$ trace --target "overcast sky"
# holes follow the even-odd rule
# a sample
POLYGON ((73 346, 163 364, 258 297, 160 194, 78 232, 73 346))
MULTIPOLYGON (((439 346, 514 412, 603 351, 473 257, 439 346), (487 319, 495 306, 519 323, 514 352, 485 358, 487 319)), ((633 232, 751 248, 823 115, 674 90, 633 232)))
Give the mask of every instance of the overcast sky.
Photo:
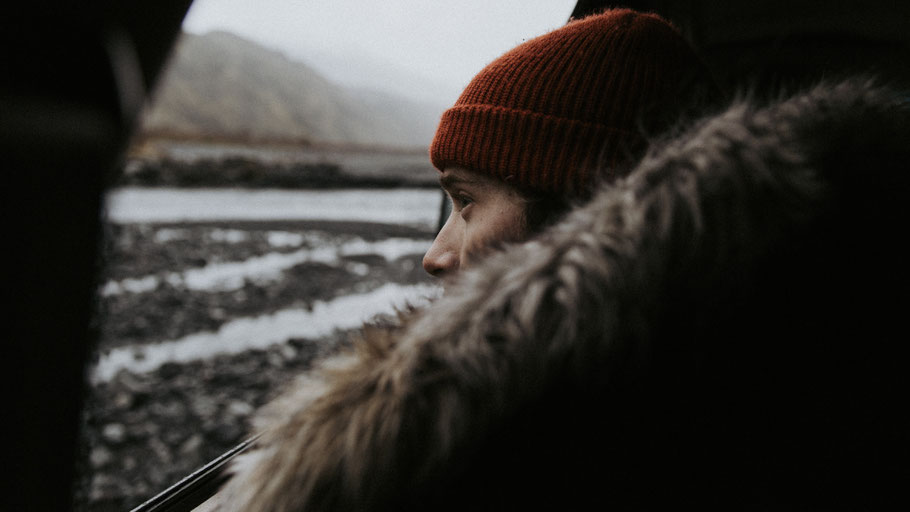
POLYGON ((202 0, 195 0, 184 22, 186 31, 201 33, 217 29, 227 30, 283 52, 290 57, 306 61, 332 79, 352 85, 391 89, 422 99, 450 104, 471 78, 486 64, 517 44, 561 26, 568 18, 577 0, 202 0))

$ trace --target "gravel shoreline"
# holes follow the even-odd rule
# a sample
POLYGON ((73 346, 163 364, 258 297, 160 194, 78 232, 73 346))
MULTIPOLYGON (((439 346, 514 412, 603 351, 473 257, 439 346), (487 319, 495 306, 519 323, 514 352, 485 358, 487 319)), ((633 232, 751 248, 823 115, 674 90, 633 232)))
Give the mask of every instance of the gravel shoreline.
MULTIPOLYGON (((77 511, 124 511, 135 507, 245 439, 252 414, 319 359, 342 348, 358 328, 314 339, 295 339, 263 349, 183 364, 167 363, 152 372, 140 374, 124 371, 90 389, 86 400, 76 497, 77 511)), ((339 266, 303 263, 287 270, 278 281, 267 284, 246 282, 238 290, 202 293, 161 284, 152 292, 99 297, 97 323, 100 350, 136 343, 152 343, 194 332, 211 331, 231 319, 266 314, 282 307, 312 305, 313 301, 330 299, 358 289, 373 288, 387 282, 414 284, 430 282, 420 266, 420 254, 410 254, 388 262, 380 256, 367 254, 350 257, 339 266), (358 272, 351 272, 349 262, 359 264, 358 272)), ((397 237, 432 238, 432 233, 398 226, 361 223, 256 222, 252 223, 201 223, 170 225, 134 225, 110 227, 105 250, 104 279, 120 279, 203 265, 214 258, 235 261, 276 249, 263 242, 265 232, 280 230, 292 232, 318 231, 335 240, 356 236, 371 240, 397 237), (247 233, 241 242, 211 246, 207 233, 227 228, 247 233), (180 243, 154 241, 162 229, 191 230, 180 243)))

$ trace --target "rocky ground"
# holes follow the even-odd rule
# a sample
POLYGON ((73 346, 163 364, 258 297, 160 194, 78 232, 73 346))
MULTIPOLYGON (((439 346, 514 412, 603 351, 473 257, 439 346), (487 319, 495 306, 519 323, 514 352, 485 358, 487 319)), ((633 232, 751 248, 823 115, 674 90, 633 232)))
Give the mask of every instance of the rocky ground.
MULTIPOLYGON (((112 380, 95 384, 87 398, 77 501, 79 510, 122 511, 131 509, 243 440, 248 435, 250 416, 297 375, 308 370, 313 361, 343 347, 351 333, 338 331, 317 339, 296 339, 261 350, 253 350, 237 355, 222 355, 186 364, 168 363, 149 373, 120 372, 112 380)), ((152 343, 202 331, 213 331, 232 318, 260 315, 290 307, 301 307, 390 281, 405 284, 428 282, 420 266, 420 254, 405 255, 391 262, 377 255, 362 254, 344 258, 341 265, 307 262, 287 270, 280 280, 264 284, 249 280, 237 289, 202 292, 189 290, 162 279, 154 290, 142 293, 124 293, 99 297, 97 325, 100 352, 118 346, 152 343)), ((268 233, 321 233, 320 237, 307 239, 328 243, 353 236, 373 241, 390 237, 431 238, 431 233, 396 226, 360 223, 269 222, 257 223, 110 226, 105 253, 104 282, 200 267, 213 261, 240 261, 267 252, 293 251, 294 247, 276 247, 268 244, 268 233), (245 234, 227 241, 211 235, 226 231, 245 234), (178 231, 179 237, 161 235, 178 231)))

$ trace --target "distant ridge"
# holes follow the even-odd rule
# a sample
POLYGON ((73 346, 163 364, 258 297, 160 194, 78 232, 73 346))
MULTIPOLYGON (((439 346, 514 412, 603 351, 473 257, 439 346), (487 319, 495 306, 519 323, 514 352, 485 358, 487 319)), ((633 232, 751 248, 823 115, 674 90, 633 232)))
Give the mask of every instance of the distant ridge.
POLYGON ((305 63, 289 59, 283 54, 227 32, 217 31, 202 35, 184 33, 177 44, 166 72, 144 117, 143 131, 173 136, 242 138, 252 140, 296 140, 313 142, 396 147, 427 147, 438 122, 439 108, 388 93, 348 89, 327 80, 305 63))

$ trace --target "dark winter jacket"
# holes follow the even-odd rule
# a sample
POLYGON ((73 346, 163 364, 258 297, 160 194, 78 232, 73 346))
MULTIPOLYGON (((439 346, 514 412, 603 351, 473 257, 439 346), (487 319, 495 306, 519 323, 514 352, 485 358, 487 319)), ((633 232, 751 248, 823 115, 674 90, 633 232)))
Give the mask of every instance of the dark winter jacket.
POLYGON ((906 373, 904 318, 908 309, 908 205, 910 201, 910 114, 906 97, 860 80, 820 87, 767 106, 742 101, 655 145, 631 176, 604 188, 593 200, 533 241, 511 247, 461 275, 456 287, 425 310, 405 316, 402 327, 366 329, 355 350, 328 360, 259 414, 259 447, 244 459, 221 496, 223 508, 246 511, 676 509, 825 510, 891 508, 906 482, 889 464, 907 460, 906 373))

